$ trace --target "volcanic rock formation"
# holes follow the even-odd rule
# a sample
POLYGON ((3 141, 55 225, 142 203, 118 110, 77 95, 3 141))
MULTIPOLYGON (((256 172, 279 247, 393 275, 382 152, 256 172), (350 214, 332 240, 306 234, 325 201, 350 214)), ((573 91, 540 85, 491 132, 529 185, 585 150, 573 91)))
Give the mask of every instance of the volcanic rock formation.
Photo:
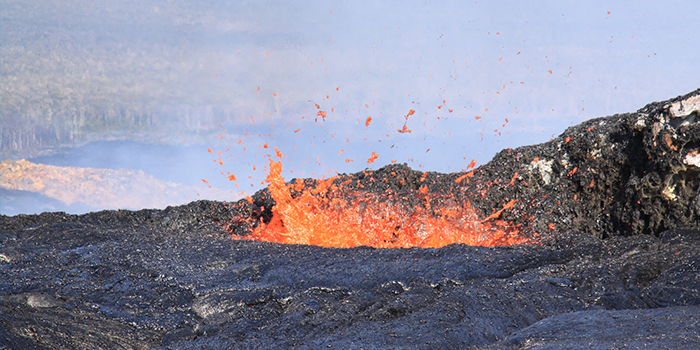
MULTIPOLYGON (((498 218, 520 228, 527 235, 544 235, 551 231, 582 231, 602 238, 643 234, 657 235, 664 230, 697 226, 700 218, 700 89, 668 101, 652 103, 634 113, 628 113, 593 119, 572 127, 550 142, 501 151, 492 161, 470 172, 446 174, 415 171, 404 165, 390 165, 375 171, 367 171, 338 177, 333 183, 345 185, 345 191, 359 190, 384 195, 404 194, 408 204, 424 188, 430 193, 446 195, 464 205, 468 202, 480 211, 484 218, 498 218)), ((250 211, 255 219, 269 220, 274 203, 266 189, 254 196, 250 211)), ((306 179, 307 186, 316 186, 319 182, 306 179)))
POLYGON ((330 209, 343 192, 350 196, 418 208, 470 205, 484 224, 498 221, 530 240, 530 244, 495 247, 479 247, 455 244, 439 248, 327 248, 246 240, 271 223, 285 225, 272 192, 263 189, 250 199, 233 203, 201 201, 163 210, 107 211, 78 215, 51 212, 38 215, 0 216, 0 348, 152 348, 175 349, 232 348, 492 348, 690 348, 700 343, 700 123, 700 89, 672 100, 650 104, 636 112, 595 119, 570 128, 551 142, 502 151, 490 163, 466 173, 441 174, 417 172, 401 164, 339 177, 330 184, 312 180, 289 182, 290 198, 300 198, 309 193, 326 199, 330 209), (312 192, 335 185, 338 190, 312 192))

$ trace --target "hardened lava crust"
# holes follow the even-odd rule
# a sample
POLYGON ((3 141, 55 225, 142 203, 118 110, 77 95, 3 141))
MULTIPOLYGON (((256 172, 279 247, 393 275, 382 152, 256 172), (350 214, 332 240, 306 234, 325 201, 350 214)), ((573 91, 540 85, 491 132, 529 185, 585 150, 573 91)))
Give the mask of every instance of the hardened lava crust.
MULTIPOLYGON (((236 203, 201 201, 162 210, 106 211, 85 214, 45 213, 38 215, 0 216, 0 349, 74 348, 81 349, 267 349, 271 348, 418 349, 486 348, 491 349, 615 348, 692 348, 700 343, 700 180, 700 89, 671 100, 649 104, 638 111, 590 120, 572 127, 550 142, 501 151, 489 164, 453 174, 424 173, 400 164, 341 176, 331 181, 351 197, 365 198, 368 194, 407 206, 438 208, 442 205, 470 205, 483 221, 507 224, 533 240, 530 244, 490 247, 454 244, 439 248, 329 248, 238 239, 253 234, 258 227, 272 221, 276 202, 266 189, 236 203)), ((293 197, 325 184, 310 179, 290 182, 293 197)), ((336 196, 332 190, 317 195, 336 196)))

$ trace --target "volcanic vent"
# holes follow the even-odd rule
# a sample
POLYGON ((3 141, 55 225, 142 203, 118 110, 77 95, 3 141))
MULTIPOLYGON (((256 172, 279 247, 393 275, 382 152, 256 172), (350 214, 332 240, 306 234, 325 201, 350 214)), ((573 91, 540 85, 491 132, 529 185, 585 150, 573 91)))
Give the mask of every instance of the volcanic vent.
POLYGON ((591 120, 569 129, 550 143, 503 151, 489 163, 470 171, 450 174, 424 173, 400 164, 325 180, 293 180, 285 184, 279 173, 279 163, 273 158, 268 188, 236 203, 198 201, 164 210, 104 211, 81 215, 55 214, 0 216, 0 348, 97 348, 228 349, 319 348, 503 349, 540 347, 561 348, 694 348, 700 340, 697 325, 700 320, 700 180, 700 117, 700 89, 673 100, 650 104, 637 112, 591 120), (322 248, 314 245, 261 243, 250 239, 325 245, 375 244, 379 246, 442 245, 456 232, 456 236, 473 238, 472 244, 538 243, 489 248, 457 244, 435 249, 322 248), (449 225, 450 231, 425 229, 425 222, 449 225), (368 238, 361 225, 373 226, 379 234, 368 238), (303 231, 309 224, 318 230, 303 231))
MULTIPOLYGON (((274 203, 268 210, 268 218, 259 223, 252 233, 242 238, 293 244, 309 244, 330 247, 343 247, 368 246, 385 248, 396 247, 440 247, 455 243, 484 246, 510 245, 530 242, 517 229, 508 223, 497 219, 499 212, 484 219, 473 209, 466 198, 459 198, 446 191, 441 191, 440 183, 426 180, 428 173, 415 172, 406 166, 389 166, 375 173, 366 171, 353 175, 340 176, 318 181, 306 181, 297 179, 286 184, 281 176, 282 162, 270 159, 270 172, 267 178, 268 186, 263 196, 269 195, 274 203)), ((252 197, 249 202, 258 212, 266 211, 265 204, 257 209, 252 197)), ((241 221, 234 221, 228 225, 240 225, 241 221)), ((282 155, 277 150, 278 158, 282 155)))
POLYGON ((322 180, 298 179, 285 183, 281 175, 281 163, 271 159, 267 188, 234 205, 235 215, 223 225, 236 238, 331 247, 371 246, 376 247, 439 247, 454 243, 488 246, 535 243, 555 232, 577 230, 601 237, 646 233, 656 234, 664 230, 697 225, 700 208, 698 155, 700 134, 697 115, 700 108, 700 89, 669 101, 649 104, 637 112, 590 120, 570 128, 551 142, 501 151, 490 163, 470 171, 448 174, 415 171, 404 165, 391 165, 375 171, 369 170, 322 180))

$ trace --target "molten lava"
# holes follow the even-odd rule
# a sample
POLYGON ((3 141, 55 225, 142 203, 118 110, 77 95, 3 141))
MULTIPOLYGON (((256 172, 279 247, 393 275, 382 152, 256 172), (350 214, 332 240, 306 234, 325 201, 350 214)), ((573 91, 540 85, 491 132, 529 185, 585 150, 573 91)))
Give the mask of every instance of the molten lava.
POLYGON ((530 243, 517 230, 506 222, 489 218, 481 220, 474 209, 468 204, 460 204, 452 197, 431 193, 426 190, 405 192, 387 192, 381 195, 344 187, 349 181, 338 184, 333 183, 337 178, 322 180, 312 187, 307 187, 302 180, 286 185, 282 174, 282 163, 270 159, 270 171, 266 180, 269 184, 268 188, 276 204, 272 209, 273 215, 268 224, 261 223, 250 235, 240 237, 233 234, 234 238, 293 244, 305 244, 329 247, 345 247, 368 246, 385 248, 402 247, 440 247, 455 243, 479 246, 496 246, 530 243))

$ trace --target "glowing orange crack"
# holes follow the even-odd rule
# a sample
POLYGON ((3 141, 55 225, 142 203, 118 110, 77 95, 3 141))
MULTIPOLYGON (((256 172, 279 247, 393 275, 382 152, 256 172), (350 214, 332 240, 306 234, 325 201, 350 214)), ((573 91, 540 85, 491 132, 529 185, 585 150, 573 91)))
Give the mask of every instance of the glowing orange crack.
MULTIPOLYGON (((261 223, 251 234, 241 237, 232 234, 233 238, 293 244, 305 244, 329 247, 344 247, 369 246, 381 248, 402 247, 440 247, 455 243, 484 246, 512 245, 529 243, 528 239, 523 236, 507 222, 496 220, 497 215, 493 215, 481 222, 476 212, 469 204, 460 205, 450 198, 428 193, 426 188, 411 194, 412 198, 422 198, 424 206, 409 204, 410 198, 403 196, 389 197, 366 192, 349 191, 342 188, 348 181, 337 186, 333 184, 334 178, 319 181, 314 188, 306 188, 302 180, 286 185, 282 174, 282 163, 270 159, 270 171, 266 179, 269 184, 268 189, 276 204, 272 209, 272 218, 268 224, 261 223), (431 206, 431 199, 447 205, 431 206), (297 194, 294 198, 290 190, 297 194)), ((510 201, 497 214, 513 206, 516 201, 510 201)))

